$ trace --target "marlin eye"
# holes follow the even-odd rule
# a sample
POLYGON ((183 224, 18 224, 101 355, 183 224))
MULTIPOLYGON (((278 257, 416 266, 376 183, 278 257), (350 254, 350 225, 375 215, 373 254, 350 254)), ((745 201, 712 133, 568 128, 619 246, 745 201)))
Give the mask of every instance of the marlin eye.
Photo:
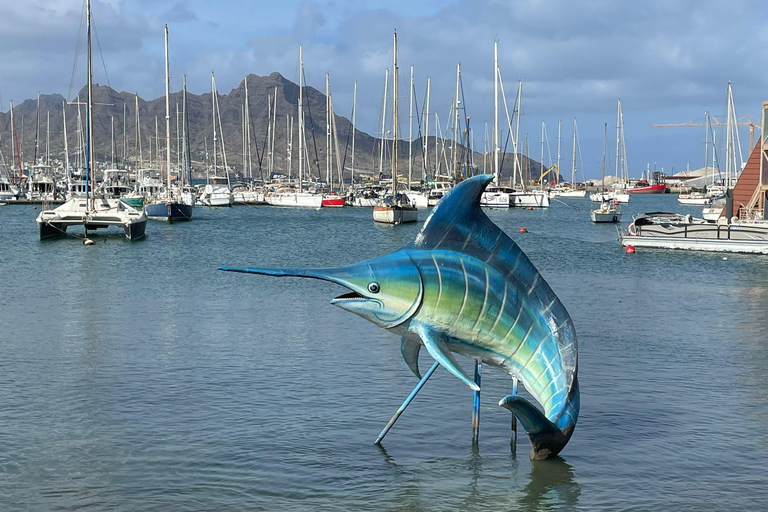
POLYGON ((369 282, 368 288, 369 292, 374 293, 378 293, 380 290, 380 285, 376 282, 371 282, 370 284, 369 282))

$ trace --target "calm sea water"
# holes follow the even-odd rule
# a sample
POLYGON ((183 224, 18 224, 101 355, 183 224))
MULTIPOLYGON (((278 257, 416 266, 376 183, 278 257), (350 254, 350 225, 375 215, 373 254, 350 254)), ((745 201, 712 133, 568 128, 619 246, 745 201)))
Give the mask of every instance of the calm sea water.
MULTIPOLYGON (((521 245, 568 308, 579 334, 582 411, 573 437, 559 459, 530 463, 528 438, 521 432, 516 456, 509 448, 510 413, 496 405, 510 391, 511 379, 494 369, 483 373, 480 450, 473 452, 470 438, 471 390, 440 368, 379 448, 372 441, 417 381, 400 357, 399 338, 327 303, 341 288, 324 282, 222 273, 219 264, 329 266, 354 262, 397 249, 412 239, 420 226, 374 226, 370 210, 308 211, 254 207, 196 210, 192 224, 150 223, 145 241, 130 243, 117 234, 98 237, 90 248, 74 238, 42 243, 36 239, 35 210, 28 206, 0 206, 0 509, 7 510, 581 510, 764 510, 768 487, 768 257, 643 250, 627 256, 617 242, 614 226, 590 224, 587 201, 571 200, 542 211, 493 211, 488 214, 521 245)), ((624 214, 660 209, 684 211, 671 196, 633 197, 624 214)))

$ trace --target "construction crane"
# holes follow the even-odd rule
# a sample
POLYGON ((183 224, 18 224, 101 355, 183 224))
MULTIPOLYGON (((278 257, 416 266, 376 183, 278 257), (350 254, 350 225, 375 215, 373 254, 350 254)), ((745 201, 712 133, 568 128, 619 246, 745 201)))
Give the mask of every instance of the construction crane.
MULTIPOLYGON (((706 111, 704 116, 708 116, 711 120, 710 124, 702 123, 695 123, 692 121, 686 123, 672 124, 655 124, 651 127, 694 127, 717 126, 721 127, 726 125, 726 123, 722 123, 706 111)), ((737 126, 750 126, 750 142, 749 147, 751 151, 754 146, 754 132, 757 125, 751 121, 748 115, 745 115, 738 119, 746 119, 746 121, 742 121, 736 122, 737 126)))

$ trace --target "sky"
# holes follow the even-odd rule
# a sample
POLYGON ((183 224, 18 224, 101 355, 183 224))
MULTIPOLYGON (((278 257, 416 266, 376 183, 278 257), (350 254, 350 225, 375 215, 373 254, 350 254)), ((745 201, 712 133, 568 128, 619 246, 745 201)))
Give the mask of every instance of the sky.
MULTIPOLYGON (((725 120, 727 83, 732 82, 737 116, 748 116, 759 126, 762 101, 768 100, 768 53, 760 51, 768 42, 768 2, 744 0, 648 0, 638 1, 596 0, 585 2, 567 0, 361 1, 317 0, 271 2, 235 0, 94 0, 92 7, 96 40, 95 81, 151 99, 163 95, 163 25, 167 23, 170 31, 172 88, 178 90, 185 73, 191 93, 209 92, 211 70, 215 71, 218 91, 229 92, 248 74, 267 75, 274 71, 298 82, 298 45, 303 45, 307 83, 323 91, 325 73, 329 72, 336 113, 350 117, 353 83, 358 82, 358 129, 377 134, 385 69, 392 66, 392 33, 398 32, 402 131, 407 131, 409 66, 413 66, 416 100, 422 108, 427 77, 432 81, 430 112, 437 112, 444 130, 455 89, 456 64, 460 62, 466 114, 471 117, 475 149, 482 152, 486 127, 493 119, 493 42, 499 43, 499 65, 510 110, 520 81, 524 81, 521 132, 529 136, 530 156, 538 161, 542 153, 541 126, 544 121, 549 145, 544 151, 544 163, 557 160, 558 122, 562 121, 560 174, 571 174, 573 118, 577 118, 582 166, 587 178, 600 177, 604 123, 608 123, 607 173, 613 173, 616 137, 616 103, 621 98, 629 175, 637 178, 648 167, 669 173, 704 166, 704 127, 652 128, 653 123, 703 123, 705 110, 725 120)), ((71 97, 85 83, 84 51, 77 51, 84 0, 0 0, 0 106, 7 112, 9 99, 17 103, 40 94, 58 93, 71 97)), ((749 126, 739 129, 745 160, 748 152, 749 126)))

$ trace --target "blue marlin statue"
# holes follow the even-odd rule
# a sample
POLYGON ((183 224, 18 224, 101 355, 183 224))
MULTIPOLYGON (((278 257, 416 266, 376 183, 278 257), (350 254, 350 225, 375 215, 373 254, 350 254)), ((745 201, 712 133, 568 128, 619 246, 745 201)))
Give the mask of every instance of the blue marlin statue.
POLYGON ((313 278, 333 282, 350 290, 330 302, 400 336, 402 357, 414 374, 421 379, 418 358, 422 346, 442 366, 475 391, 480 388, 458 363, 453 354, 459 354, 499 369, 521 382, 539 406, 516 394, 507 396, 498 402, 520 421, 532 444, 531 459, 538 460, 557 455, 571 438, 579 414, 579 392, 577 374, 577 342, 573 323, 566 309, 522 250, 480 210, 480 196, 493 176, 481 175, 464 180, 441 199, 412 243, 390 254, 348 266, 322 269, 220 267, 221 270, 269 275, 313 278))

